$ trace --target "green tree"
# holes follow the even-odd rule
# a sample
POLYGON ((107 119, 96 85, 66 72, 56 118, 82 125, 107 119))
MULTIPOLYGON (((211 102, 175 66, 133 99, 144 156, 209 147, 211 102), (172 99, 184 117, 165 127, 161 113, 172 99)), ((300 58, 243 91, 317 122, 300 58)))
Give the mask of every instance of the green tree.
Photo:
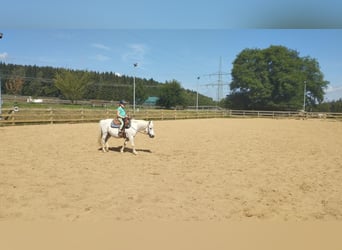
POLYGON ((42 95, 43 91, 43 87, 41 79, 43 78, 43 76, 42 72, 38 72, 34 78, 30 81, 29 80, 29 84, 25 84, 25 85, 22 92, 25 95, 33 96, 35 98, 42 95))
POLYGON ((168 108, 179 106, 186 106, 186 101, 184 97, 184 91, 181 86, 179 82, 175 80, 170 81, 172 82, 166 82, 161 89, 159 99, 157 102, 157 106, 162 106, 168 108))
POLYGON ((328 82, 323 79, 323 75, 316 60, 309 57, 301 58, 298 52, 282 46, 271 46, 264 50, 257 49, 245 49, 238 55, 233 64, 232 77, 232 81, 230 86, 231 92, 225 105, 229 105, 233 108, 246 109, 271 109, 275 110, 294 109, 299 109, 303 107, 303 99, 304 89, 306 89, 306 102, 308 106, 323 102, 324 89, 328 86, 328 82))
POLYGON ((341 98, 339 100, 333 101, 330 103, 330 112, 342 112, 342 100, 341 98))
POLYGON ((6 89, 6 93, 12 94, 16 95, 21 94, 23 87, 24 83, 25 73, 24 67, 18 67, 13 70, 11 75, 9 79, 6 81, 5 85, 6 89))
POLYGON ((136 92, 136 102, 137 104, 141 104, 148 98, 148 94, 147 89, 143 84, 142 82, 137 82, 136 85, 135 94, 136 92))
POLYGON ((60 72, 56 73, 54 80, 55 81, 55 85, 61 92, 65 98, 71 100, 72 103, 75 103, 75 101, 80 100, 85 92, 87 85, 89 82, 89 76, 88 72, 80 71, 75 72, 68 70, 61 70, 60 72))

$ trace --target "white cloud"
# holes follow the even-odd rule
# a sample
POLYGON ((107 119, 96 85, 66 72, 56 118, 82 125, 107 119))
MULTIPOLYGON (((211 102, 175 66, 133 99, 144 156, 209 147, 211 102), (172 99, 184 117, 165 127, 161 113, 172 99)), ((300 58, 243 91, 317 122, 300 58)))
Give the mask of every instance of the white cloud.
POLYGON ((111 50, 111 48, 102 44, 98 43, 95 43, 91 45, 92 47, 103 50, 107 50, 107 51, 111 50))
POLYGON ((328 87, 326 91, 327 93, 331 92, 342 91, 342 86, 328 86, 328 87))
POLYGON ((100 61, 107 61, 111 59, 110 57, 100 54, 97 54, 94 58, 95 60, 100 61))
POLYGON ((328 86, 328 87, 325 92, 326 92, 325 98, 329 101, 333 100, 337 100, 342 98, 342 86, 328 86))
POLYGON ((125 62, 137 62, 141 63, 143 61, 148 49, 144 44, 129 44, 128 47, 129 51, 126 52, 122 57, 125 62))
POLYGON ((0 60, 6 60, 8 57, 8 53, 6 52, 2 53, 0 53, 0 60))

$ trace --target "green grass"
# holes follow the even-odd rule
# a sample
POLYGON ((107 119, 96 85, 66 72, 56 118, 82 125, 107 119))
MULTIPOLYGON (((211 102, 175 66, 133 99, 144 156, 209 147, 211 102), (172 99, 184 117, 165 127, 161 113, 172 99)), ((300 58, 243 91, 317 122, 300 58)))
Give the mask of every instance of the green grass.
MULTIPOLYGON (((107 109, 104 107, 98 107, 100 106, 93 107, 93 106, 89 104, 85 105, 77 104, 55 104, 35 103, 28 103, 22 102, 18 103, 14 102, 7 102, 2 105, 2 108, 7 109, 14 107, 24 108, 41 109, 46 109, 50 108, 57 109, 83 109, 81 108, 88 109, 98 109, 102 110, 107 109)), ((113 109, 116 107, 109 107, 109 109, 113 109)))

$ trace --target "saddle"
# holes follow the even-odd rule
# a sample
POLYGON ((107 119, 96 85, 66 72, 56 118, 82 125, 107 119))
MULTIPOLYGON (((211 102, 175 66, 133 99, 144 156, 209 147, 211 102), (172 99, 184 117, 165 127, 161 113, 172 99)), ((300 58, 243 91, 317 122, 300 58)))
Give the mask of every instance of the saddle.
MULTIPOLYGON (((111 128, 119 128, 121 123, 120 122, 117 117, 116 119, 115 117, 111 123, 111 128)), ((129 117, 125 117, 127 118, 124 118, 124 129, 126 129, 130 128, 131 124, 131 119, 129 117)))

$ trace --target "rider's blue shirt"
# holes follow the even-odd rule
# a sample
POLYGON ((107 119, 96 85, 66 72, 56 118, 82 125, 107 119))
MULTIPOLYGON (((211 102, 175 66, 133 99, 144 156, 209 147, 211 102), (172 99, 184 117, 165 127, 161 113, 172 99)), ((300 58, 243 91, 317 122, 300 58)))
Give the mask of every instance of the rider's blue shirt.
POLYGON ((120 117, 126 117, 126 112, 124 108, 120 106, 121 107, 117 107, 119 108, 117 109, 119 113, 120 117))

